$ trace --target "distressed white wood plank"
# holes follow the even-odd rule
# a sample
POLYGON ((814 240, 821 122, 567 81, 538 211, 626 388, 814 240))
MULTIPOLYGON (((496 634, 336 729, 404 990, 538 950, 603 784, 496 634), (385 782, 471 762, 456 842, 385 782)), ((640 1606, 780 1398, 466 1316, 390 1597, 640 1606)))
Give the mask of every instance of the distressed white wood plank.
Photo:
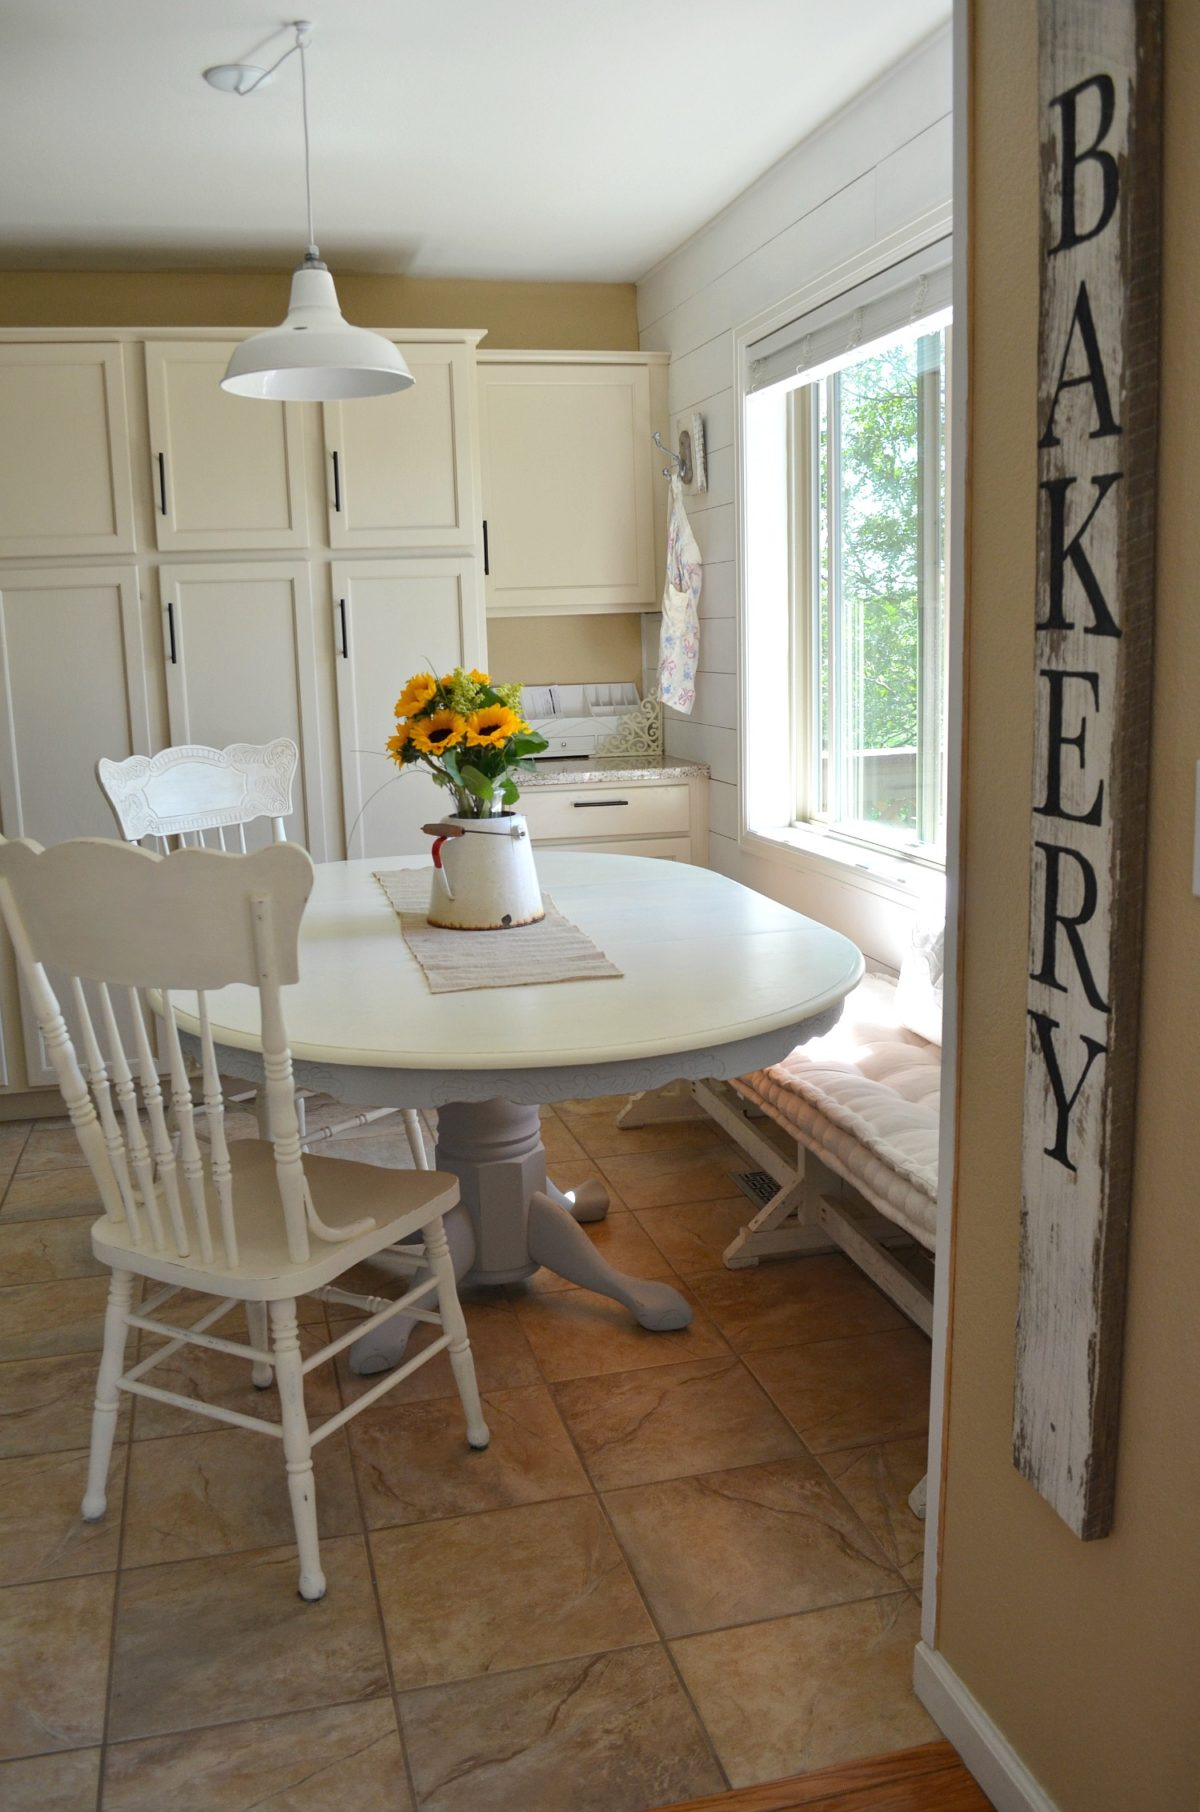
POLYGON ((1159 0, 1041 0, 1039 66, 1042 166, 1038 560, 1030 945, 1021 1246, 1014 1422, 1014 1462, 1078 1536, 1102 1537, 1112 1528, 1133 1136, 1152 642, 1155 437, 1157 404, 1161 10, 1159 0))

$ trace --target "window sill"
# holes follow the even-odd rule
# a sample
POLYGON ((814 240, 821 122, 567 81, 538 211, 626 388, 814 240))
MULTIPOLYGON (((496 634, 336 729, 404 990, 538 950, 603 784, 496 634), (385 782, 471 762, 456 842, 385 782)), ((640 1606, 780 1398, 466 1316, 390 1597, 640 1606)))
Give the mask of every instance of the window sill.
POLYGON ((781 826, 776 830, 746 829, 739 840, 743 849, 761 859, 780 861, 867 891, 894 902, 915 906, 944 897, 945 874, 942 869, 923 862, 845 842, 813 830, 797 826, 781 826))

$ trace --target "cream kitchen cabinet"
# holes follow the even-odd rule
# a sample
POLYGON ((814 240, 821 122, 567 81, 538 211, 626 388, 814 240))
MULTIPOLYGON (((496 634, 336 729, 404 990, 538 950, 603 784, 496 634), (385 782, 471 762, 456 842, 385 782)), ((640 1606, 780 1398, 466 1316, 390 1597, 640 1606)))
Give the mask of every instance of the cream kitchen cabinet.
MULTIPOLYGON (((321 773, 324 753, 319 715, 312 568, 300 560, 164 565, 159 572, 168 713, 168 743, 222 746, 235 742, 267 742, 282 735, 294 739, 302 755, 287 832, 320 859, 336 852, 328 848, 322 801, 321 773)), ((261 840, 269 840, 270 828, 264 819, 261 840)))
POLYGON ((414 671, 446 672, 455 666, 483 666, 486 653, 486 635, 476 558, 453 557, 335 562, 332 569, 333 592, 332 629, 336 658, 339 737, 347 856, 420 854, 430 847, 420 825, 446 815, 450 798, 418 765, 400 772, 383 749, 394 723, 393 704, 414 671))
POLYGON ((124 350, 119 343, 68 343, 4 343, 0 351, 0 557, 110 556, 131 553, 135 545, 124 378, 124 350))
POLYGON ((525 615, 653 609, 657 576, 654 546, 653 376, 656 355, 479 353, 478 364, 487 605, 490 614, 525 615))
POLYGON ((476 547, 480 537, 475 406, 475 359, 473 342, 399 341, 416 383, 412 388, 391 396, 323 405, 329 545, 336 550, 458 550, 476 547))
POLYGON ((157 547, 172 552, 229 552, 302 549, 310 544, 302 414, 299 405, 230 396, 219 385, 236 340, 149 340, 145 348, 151 470, 157 547))
POLYGON ((535 845, 673 859, 705 865, 707 861, 707 768, 691 764, 661 768, 632 766, 613 773, 591 770, 584 784, 574 784, 570 772, 538 773, 523 779, 520 805, 535 845))

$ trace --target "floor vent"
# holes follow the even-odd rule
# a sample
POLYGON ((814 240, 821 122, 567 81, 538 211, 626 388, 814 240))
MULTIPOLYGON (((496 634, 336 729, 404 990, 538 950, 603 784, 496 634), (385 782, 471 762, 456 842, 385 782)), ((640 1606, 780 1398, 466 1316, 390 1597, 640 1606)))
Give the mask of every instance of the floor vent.
POLYGON ((779 1192, 780 1186, 770 1174, 761 1170, 742 1173, 734 1173, 732 1179, 738 1188, 758 1207, 766 1206, 779 1192))

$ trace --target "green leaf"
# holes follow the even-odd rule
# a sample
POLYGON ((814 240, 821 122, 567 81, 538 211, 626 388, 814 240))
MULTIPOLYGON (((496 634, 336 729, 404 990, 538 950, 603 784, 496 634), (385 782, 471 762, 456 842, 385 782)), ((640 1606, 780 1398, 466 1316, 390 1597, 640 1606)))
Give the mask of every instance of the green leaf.
POLYGON ((464 765, 460 770, 460 776, 463 784, 475 796, 485 801, 490 801, 494 795, 494 784, 474 765, 464 765))
POLYGON ((517 802, 520 796, 519 789, 514 781, 510 778, 506 778, 501 787, 501 798, 506 805, 511 806, 517 802))

